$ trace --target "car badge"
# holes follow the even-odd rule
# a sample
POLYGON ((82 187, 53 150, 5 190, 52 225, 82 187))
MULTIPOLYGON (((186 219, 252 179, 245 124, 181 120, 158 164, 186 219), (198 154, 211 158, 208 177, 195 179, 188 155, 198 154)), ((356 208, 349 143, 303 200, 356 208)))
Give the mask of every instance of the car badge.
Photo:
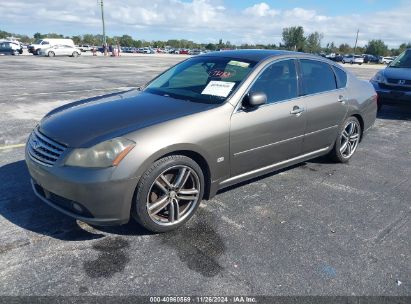
POLYGON ((32 147, 35 151, 36 150, 40 147, 40 143, 36 140, 33 140, 32 143, 32 147))

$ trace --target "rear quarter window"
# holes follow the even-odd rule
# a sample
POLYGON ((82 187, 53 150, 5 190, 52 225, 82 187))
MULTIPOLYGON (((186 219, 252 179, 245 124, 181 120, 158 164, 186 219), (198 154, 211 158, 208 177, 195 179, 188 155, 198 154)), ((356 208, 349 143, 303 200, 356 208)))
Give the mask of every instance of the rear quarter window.
POLYGON ((306 59, 300 60, 301 64, 302 76, 303 80, 304 92, 307 95, 330 91, 337 88, 336 78, 334 72, 329 64, 324 62, 314 60, 306 59))
POLYGON ((337 78, 337 84, 338 88, 342 88, 346 87, 347 81, 347 76, 346 72, 339 68, 334 66, 334 70, 336 74, 337 78))

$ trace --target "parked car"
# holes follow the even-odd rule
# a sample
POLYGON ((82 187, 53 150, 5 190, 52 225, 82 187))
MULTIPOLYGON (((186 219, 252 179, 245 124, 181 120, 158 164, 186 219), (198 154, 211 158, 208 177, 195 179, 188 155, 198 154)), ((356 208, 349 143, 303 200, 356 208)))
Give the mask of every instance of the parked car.
POLYGON ((188 55, 190 54, 190 51, 187 49, 181 49, 179 52, 179 54, 188 55))
POLYGON ((47 49, 56 45, 65 45, 75 47, 75 45, 72 39, 59 39, 49 38, 45 38, 43 39, 38 40, 33 44, 29 45, 28 49, 29 53, 31 53, 35 55, 39 55, 41 50, 46 49, 47 49))
POLYGON ((87 51, 91 52, 95 47, 87 44, 85 45, 79 45, 78 48, 81 52, 87 52, 87 51))
POLYGON ((338 62, 342 62, 343 56, 339 54, 331 54, 325 57, 333 61, 338 62))
POLYGON ((377 57, 373 55, 365 54, 364 57, 364 63, 378 63, 379 60, 378 57, 377 57))
POLYGON ((355 55, 351 54, 353 55, 348 55, 343 57, 341 62, 344 64, 347 63, 354 64, 358 64, 360 65, 364 63, 364 58, 360 55, 355 55))
POLYGON ((382 64, 387 64, 387 65, 391 63, 394 59, 394 57, 388 57, 380 56, 379 59, 379 63, 382 64))
POLYGON ((372 83, 378 95, 378 108, 380 109, 384 104, 397 105, 404 105, 411 106, 411 49, 408 49, 401 54, 384 69, 377 72, 375 76, 371 80, 372 83))
POLYGON ((46 49, 42 49, 39 51, 39 55, 51 57, 60 56, 66 56, 77 57, 81 55, 81 51, 80 49, 73 46, 67 45, 56 45, 46 49))
POLYGON ((369 82, 357 79, 352 73, 347 73, 341 66, 321 57, 294 52, 254 50, 240 50, 210 53, 193 57, 178 64, 158 76, 141 89, 87 99, 62 106, 48 113, 30 135, 26 147, 26 160, 35 194, 46 203, 65 214, 92 224, 109 225, 127 223, 131 217, 151 231, 164 232, 179 227, 192 217, 203 198, 213 197, 218 190, 252 178, 326 154, 338 162, 348 162, 353 156, 363 136, 375 121, 377 108, 375 90, 369 82))
POLYGON ((23 53, 23 48, 21 44, 17 42, 13 41, 4 41, 0 42, 0 54, 7 55, 18 55, 23 53))

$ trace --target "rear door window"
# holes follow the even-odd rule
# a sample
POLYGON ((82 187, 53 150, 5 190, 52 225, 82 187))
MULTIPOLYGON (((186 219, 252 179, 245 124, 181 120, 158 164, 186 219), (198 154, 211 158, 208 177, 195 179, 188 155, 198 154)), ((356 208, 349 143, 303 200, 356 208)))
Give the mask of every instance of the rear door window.
POLYGON ((305 95, 313 94, 335 90, 337 86, 335 75, 332 69, 329 64, 315 60, 305 59, 300 60, 301 66, 301 70, 305 95))

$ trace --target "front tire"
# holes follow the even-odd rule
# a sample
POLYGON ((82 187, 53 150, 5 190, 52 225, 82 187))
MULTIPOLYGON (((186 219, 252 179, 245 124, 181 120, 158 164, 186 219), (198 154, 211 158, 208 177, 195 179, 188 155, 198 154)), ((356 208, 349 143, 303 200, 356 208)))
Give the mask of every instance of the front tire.
POLYGON ((72 57, 78 57, 79 55, 79 53, 77 52, 73 52, 72 57))
POLYGON ((51 51, 49 52, 48 53, 48 57, 55 57, 55 53, 51 51))
POLYGON ((345 163, 349 161, 354 154, 357 148, 361 138, 362 131, 361 126, 357 118, 352 116, 346 119, 339 130, 338 135, 333 148, 330 153, 330 157, 336 162, 345 163))
POLYGON ((132 217, 141 225, 152 232, 160 233, 173 230, 181 226, 191 218, 197 209, 203 196, 205 185, 203 172, 199 165, 192 159, 182 155, 172 155, 161 159, 155 162, 144 174, 141 178, 138 184, 131 212, 132 217))

